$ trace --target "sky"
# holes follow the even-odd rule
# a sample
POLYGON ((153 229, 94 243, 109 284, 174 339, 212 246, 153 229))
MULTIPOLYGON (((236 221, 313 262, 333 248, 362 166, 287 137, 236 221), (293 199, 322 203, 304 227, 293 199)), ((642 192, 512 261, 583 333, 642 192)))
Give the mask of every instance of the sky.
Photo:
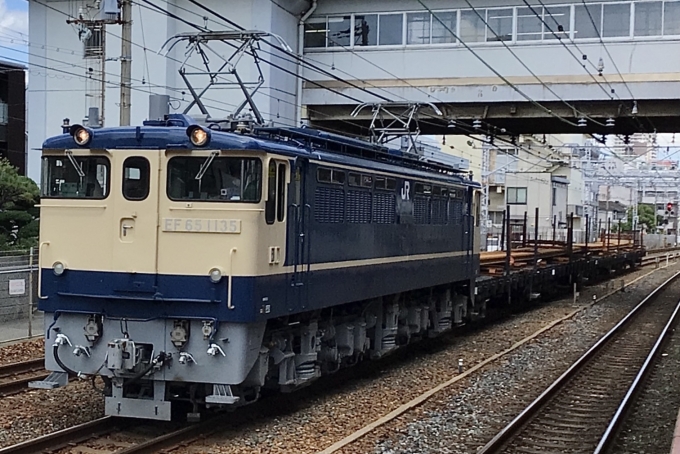
POLYGON ((15 63, 27 63, 28 59, 28 46, 25 44, 28 39, 28 2, 25 0, 0 0, 0 47, 0 57, 15 63))

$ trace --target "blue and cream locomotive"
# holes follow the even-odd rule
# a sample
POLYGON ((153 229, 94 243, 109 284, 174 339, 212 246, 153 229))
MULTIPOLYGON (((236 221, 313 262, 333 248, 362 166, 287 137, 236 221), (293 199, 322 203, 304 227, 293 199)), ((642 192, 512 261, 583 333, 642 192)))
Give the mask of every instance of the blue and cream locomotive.
POLYGON ((172 401, 191 403, 191 414, 206 406, 247 404, 257 399, 263 387, 292 391, 324 375, 367 358, 378 358, 416 339, 438 335, 482 310, 472 296, 479 263, 477 184, 455 169, 366 142, 304 128, 210 129, 183 115, 170 115, 166 120, 145 122, 142 127, 121 127, 92 130, 77 125, 44 143, 42 161, 39 308, 45 312, 46 364, 52 375, 34 387, 66 386, 68 375, 101 376, 105 381, 106 414, 170 420, 172 401))

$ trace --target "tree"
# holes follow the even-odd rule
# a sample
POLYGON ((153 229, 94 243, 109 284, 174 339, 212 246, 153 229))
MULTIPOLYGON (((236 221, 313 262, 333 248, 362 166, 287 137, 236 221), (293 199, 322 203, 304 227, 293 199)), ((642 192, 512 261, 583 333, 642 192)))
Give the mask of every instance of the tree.
POLYGON ((38 223, 39 210, 35 206, 39 200, 39 189, 35 182, 24 176, 19 175, 16 168, 11 165, 7 159, 0 159, 0 249, 21 249, 34 246, 37 242, 39 228, 38 223))
MULTIPOLYGON (((655 232, 660 218, 656 215, 654 207, 652 205, 644 204, 638 204, 638 223, 637 228, 655 232)), ((621 222, 619 226, 622 231, 631 231, 633 227, 633 208, 630 206, 627 210, 627 218, 625 222, 621 222)))

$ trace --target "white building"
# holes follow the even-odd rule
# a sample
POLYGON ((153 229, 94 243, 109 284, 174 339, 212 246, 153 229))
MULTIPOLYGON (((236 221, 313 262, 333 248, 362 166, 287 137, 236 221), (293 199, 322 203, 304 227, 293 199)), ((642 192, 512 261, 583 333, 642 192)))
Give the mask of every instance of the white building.
MULTIPOLYGON (((428 0, 426 10, 417 0, 231 0, 154 0, 132 3, 132 124, 138 124, 147 117, 149 93, 170 95, 172 112, 183 112, 190 104, 191 96, 178 71, 186 57, 186 41, 170 49, 162 47, 170 37, 202 28, 213 30, 234 30, 235 25, 275 34, 259 41, 264 84, 254 96, 265 120, 276 124, 297 125, 299 100, 308 107, 303 115, 334 129, 352 129, 350 113, 358 101, 377 102, 382 97, 400 101, 434 102, 447 118, 501 120, 510 124, 517 119, 531 119, 520 128, 566 128, 565 124, 524 100, 519 92, 550 107, 551 112, 573 117, 575 112, 562 101, 579 102, 579 108, 600 119, 632 115, 634 92, 640 114, 651 115, 659 132, 678 123, 667 119, 680 112, 676 94, 680 91, 680 60, 664 56, 680 54, 680 2, 667 0, 587 1, 544 0, 545 6, 526 7, 525 2, 490 0, 471 9, 465 0, 428 0), (580 52, 574 57, 572 39, 588 57, 584 62, 580 52), (296 59, 299 53, 313 66, 300 67, 296 59), (299 73, 307 80, 303 83, 295 76, 299 73), (538 80, 521 63, 526 62, 538 80)), ((67 19, 103 19, 99 7, 112 7, 109 0, 29 0, 30 65, 29 100, 29 174, 38 176, 38 149, 45 138, 59 132, 63 117, 80 123, 93 105, 102 105, 105 126, 118 125, 121 56, 121 26, 106 25, 103 34, 94 26, 67 24, 67 19)), ((227 116, 243 97, 233 86, 206 94, 205 103, 212 116, 227 116)), ((247 57, 238 66, 242 78, 256 83, 259 73, 247 57)), ((208 55, 213 64, 232 51, 224 44, 215 44, 215 54, 208 55)), ((184 64, 189 72, 201 67, 202 59, 194 52, 184 64)), ((208 82, 205 78, 194 83, 198 91, 208 82)), ((195 105, 189 112, 200 113, 195 105)))

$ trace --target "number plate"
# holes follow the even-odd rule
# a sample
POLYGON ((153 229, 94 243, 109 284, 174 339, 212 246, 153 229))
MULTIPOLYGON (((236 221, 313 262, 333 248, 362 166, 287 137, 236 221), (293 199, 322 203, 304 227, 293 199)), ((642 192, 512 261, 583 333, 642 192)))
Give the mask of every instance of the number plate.
POLYGON ((166 232, 206 233, 218 233, 237 234, 241 233, 241 219, 198 219, 176 218, 163 218, 162 230, 166 232))

